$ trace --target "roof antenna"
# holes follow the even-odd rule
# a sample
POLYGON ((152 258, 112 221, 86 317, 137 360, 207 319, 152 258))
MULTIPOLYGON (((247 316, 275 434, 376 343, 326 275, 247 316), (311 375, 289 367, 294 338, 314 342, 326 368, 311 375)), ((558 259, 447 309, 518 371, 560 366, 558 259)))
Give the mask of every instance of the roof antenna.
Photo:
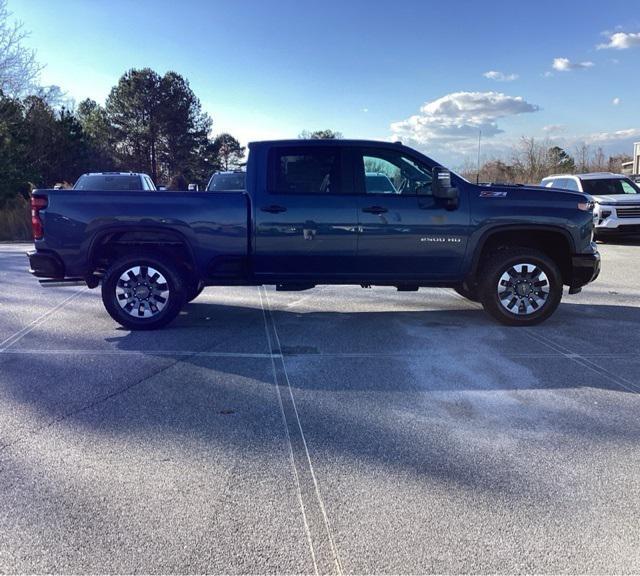
POLYGON ((477 171, 476 182, 477 186, 479 184, 480 164, 481 138, 481 129, 479 129, 478 142, 477 164, 477 171))

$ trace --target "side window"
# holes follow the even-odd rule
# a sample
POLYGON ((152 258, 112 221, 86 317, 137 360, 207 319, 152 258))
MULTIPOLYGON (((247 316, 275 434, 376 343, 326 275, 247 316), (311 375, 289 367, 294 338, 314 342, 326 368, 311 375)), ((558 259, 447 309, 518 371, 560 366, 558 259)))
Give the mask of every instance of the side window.
POLYGON ((566 178, 568 179, 564 179, 564 183, 563 188, 567 189, 568 190, 577 191, 579 190, 577 182, 572 178, 566 178))
POLYGON ((362 159, 361 168, 365 194, 371 194, 430 195, 432 178, 430 169, 425 165, 421 164, 399 152, 384 150, 368 150, 362 153, 362 159))
POLYGON ((623 193, 628 194, 637 194, 638 192, 632 185, 632 184, 624 180, 621 180, 621 184, 623 192, 623 193))
POLYGON ((282 194, 335 194, 340 193, 339 175, 340 171, 340 149, 336 147, 327 148, 317 147, 302 147, 298 148, 275 148, 271 151, 269 180, 271 193, 282 194))

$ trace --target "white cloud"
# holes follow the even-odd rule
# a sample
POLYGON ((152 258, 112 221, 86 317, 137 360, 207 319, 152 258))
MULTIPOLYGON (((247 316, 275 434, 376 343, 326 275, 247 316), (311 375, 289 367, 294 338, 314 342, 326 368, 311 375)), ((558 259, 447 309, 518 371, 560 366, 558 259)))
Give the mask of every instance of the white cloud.
POLYGON ((552 68, 557 71, 563 72, 567 72, 576 69, 585 69, 593 67, 594 63, 590 61, 578 62, 573 62, 566 58, 554 58, 552 68))
POLYGON ((364 113, 368 113, 369 111, 369 109, 365 107, 366 108, 362 108, 361 111, 364 113))
POLYGON ((621 101, 619 97, 615 97, 612 101, 612 104, 615 106, 619 105, 621 101))
POLYGON ((493 80, 505 82, 515 81, 519 76, 515 73, 507 74, 499 71, 491 70, 482 74, 484 77, 493 80))
POLYGON ((565 127, 564 125, 560 124, 550 124, 552 125, 547 125, 543 127, 543 131, 548 134, 556 133, 564 131, 565 127))
POLYGON ((601 132, 589 134, 583 138, 586 143, 593 144, 603 145, 612 144, 622 141, 632 141, 640 138, 640 129, 635 128, 631 129, 627 129, 610 132, 601 132))
POLYGON ((614 49, 621 50, 628 49, 634 46, 640 46, 640 32, 634 33, 617 32, 610 35, 608 43, 601 44, 597 45, 597 49, 614 49))
POLYGON ((422 148, 428 144, 430 151, 434 148, 456 150, 460 151, 466 144, 476 142, 480 129, 484 138, 495 136, 503 132, 497 124, 497 120, 511 116, 538 111, 539 107, 526 101, 521 96, 515 97, 496 92, 459 92, 449 94, 437 99, 423 104, 418 114, 390 125, 392 137, 422 148))

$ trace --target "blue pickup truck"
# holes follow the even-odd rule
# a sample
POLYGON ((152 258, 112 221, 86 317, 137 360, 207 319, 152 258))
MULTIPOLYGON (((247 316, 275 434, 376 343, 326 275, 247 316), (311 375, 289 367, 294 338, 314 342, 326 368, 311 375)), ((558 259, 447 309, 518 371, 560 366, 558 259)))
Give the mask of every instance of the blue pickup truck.
POLYGON ((565 284, 573 294, 598 276, 601 260, 593 239, 593 202, 586 194, 536 187, 474 185, 418 152, 399 143, 349 140, 289 140, 251 143, 245 192, 156 193, 77 190, 36 190, 32 196, 32 215, 35 249, 28 254, 32 273, 44 282, 85 282, 91 289, 100 286, 107 313, 128 329, 154 329, 168 324, 205 286, 252 285, 275 285, 278 290, 306 290, 321 284, 396 286, 399 291, 416 291, 421 287, 438 286, 454 288, 465 297, 481 303, 490 316, 507 325, 531 325, 547 319, 559 305, 565 284), (374 184, 371 174, 386 185, 374 184))

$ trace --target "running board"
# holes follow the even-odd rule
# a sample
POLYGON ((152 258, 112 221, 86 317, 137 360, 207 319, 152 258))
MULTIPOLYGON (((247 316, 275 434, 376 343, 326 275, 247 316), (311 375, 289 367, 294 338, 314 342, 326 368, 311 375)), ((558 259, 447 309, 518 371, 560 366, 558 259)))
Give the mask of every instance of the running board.
POLYGON ((41 286, 46 287, 75 286, 79 286, 87 284, 86 280, 82 278, 67 278, 63 279, 40 279, 39 282, 41 286))

